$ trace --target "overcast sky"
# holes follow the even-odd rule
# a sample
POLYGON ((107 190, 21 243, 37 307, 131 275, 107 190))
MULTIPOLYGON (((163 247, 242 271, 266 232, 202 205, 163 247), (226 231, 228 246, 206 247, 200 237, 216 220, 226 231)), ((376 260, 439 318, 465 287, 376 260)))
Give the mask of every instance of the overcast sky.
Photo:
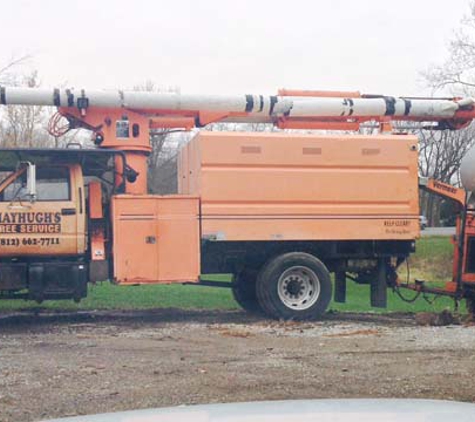
POLYGON ((429 93, 421 81, 420 72, 445 59, 447 44, 468 9, 469 0, 399 0, 395 1, 371 0, 154 0, 35 0, 2 0, 0 34, 1 44, 0 63, 6 63, 13 56, 32 54, 30 65, 38 70, 44 85, 100 88, 131 87, 149 78, 162 87, 179 86, 182 93, 274 93, 279 88, 360 90, 365 93, 408 95, 429 93))

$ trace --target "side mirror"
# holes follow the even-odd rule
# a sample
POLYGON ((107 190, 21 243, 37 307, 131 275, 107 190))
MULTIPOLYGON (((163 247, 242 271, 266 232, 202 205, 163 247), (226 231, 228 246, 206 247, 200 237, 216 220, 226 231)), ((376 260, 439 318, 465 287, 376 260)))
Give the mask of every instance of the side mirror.
POLYGON ((36 165, 30 162, 22 162, 22 164, 26 165, 27 169, 27 176, 26 191, 27 189, 26 195, 29 199, 30 202, 33 203, 36 201, 37 194, 36 187, 36 165))

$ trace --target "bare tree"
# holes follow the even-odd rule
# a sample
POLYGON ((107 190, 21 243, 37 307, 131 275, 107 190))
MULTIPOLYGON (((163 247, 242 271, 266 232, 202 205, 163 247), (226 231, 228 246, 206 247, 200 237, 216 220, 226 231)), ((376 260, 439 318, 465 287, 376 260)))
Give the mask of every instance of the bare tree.
MULTIPOLYGON (((469 5, 469 10, 467 14, 461 21, 460 26, 450 41, 448 48, 448 58, 442 65, 436 66, 424 74, 425 79, 434 90, 443 90, 462 95, 474 95, 475 91, 475 0, 472 0, 469 5)), ((427 132, 419 131, 420 143, 420 171, 423 175, 432 177, 448 183, 460 184, 459 169, 462 158, 474 144, 475 129, 473 124, 467 128, 457 131, 427 132)), ((421 206, 431 223, 439 224, 440 207, 441 199, 423 193, 421 197, 421 206)))
MULTIPOLYGON (((46 116, 44 107, 27 105, 29 106, 15 105, 17 106, 6 106, 2 113, 2 119, 0 122, 0 145, 4 147, 45 147, 52 146, 54 141, 45 128, 46 116)), ((31 87, 38 87, 40 84, 37 71, 33 71, 29 75, 23 76, 18 83, 18 76, 15 84, 31 87)), ((10 83, 14 82, 10 78, 10 83)))
MULTIPOLYGON (((21 106, 7 106, 0 110, 0 146, 5 147, 50 147, 55 145, 55 140, 48 133, 46 129, 47 112, 45 107, 35 106, 21 106)), ((6 64, 0 67, 0 82, 3 84, 32 87, 36 87, 40 86, 40 82, 37 71, 35 70, 24 73, 24 67, 30 58, 29 54, 24 56, 14 57, 6 64)))
POLYGON ((176 193, 178 189, 177 178, 177 161, 180 148, 184 144, 193 136, 193 133, 176 130, 169 130, 165 130, 152 132, 151 137, 152 152, 149 157, 148 180, 148 185, 150 193, 163 194, 169 194, 176 193))
POLYGON ((424 77, 434 89, 438 90, 444 88, 461 93, 468 94, 473 94, 475 87, 475 1, 471 0, 469 7, 469 13, 460 21, 460 27, 456 32, 448 47, 448 59, 441 65, 432 67, 430 71, 424 73, 424 77))
MULTIPOLYGON (((177 192, 177 157, 180 145, 189 140, 189 135, 182 132, 163 128, 151 132, 150 137, 150 142, 152 149, 148 161, 148 170, 147 175, 149 192, 157 194, 168 194, 177 192)), ((143 84, 132 87, 137 91, 149 91, 175 93, 179 93, 179 87, 164 88, 158 87, 152 80, 146 80, 143 84)))
MULTIPOLYGON (((420 149, 419 154, 419 171, 422 176, 431 177, 446 183, 460 185, 460 181, 459 170, 462 159, 468 151, 474 144, 475 130, 475 125, 471 124, 468 128, 456 131, 424 131, 422 130, 418 132, 420 149)), ((440 225, 440 211, 441 199, 433 195, 428 195, 425 193, 421 193, 421 210, 427 217, 430 224, 436 226, 440 225)))
POLYGON ((17 56, 12 57, 8 63, 0 66, 0 83, 4 84, 8 83, 11 84, 13 79, 14 81, 18 73, 14 71, 20 66, 24 65, 32 56, 26 55, 22 56, 17 56))

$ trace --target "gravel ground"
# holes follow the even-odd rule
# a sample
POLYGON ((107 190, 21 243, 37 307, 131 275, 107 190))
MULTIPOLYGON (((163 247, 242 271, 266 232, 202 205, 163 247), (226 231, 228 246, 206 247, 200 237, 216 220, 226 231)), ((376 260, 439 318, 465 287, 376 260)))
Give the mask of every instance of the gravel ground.
POLYGON ((168 309, 142 312, 30 313, 0 314, 0 422, 33 421, 53 417, 185 404, 261 400, 310 398, 387 397, 436 398, 475 401, 475 327, 459 325, 440 327, 418 327, 412 314, 329 314, 324 321, 312 323, 278 322, 258 319, 236 311, 189 311, 168 309))

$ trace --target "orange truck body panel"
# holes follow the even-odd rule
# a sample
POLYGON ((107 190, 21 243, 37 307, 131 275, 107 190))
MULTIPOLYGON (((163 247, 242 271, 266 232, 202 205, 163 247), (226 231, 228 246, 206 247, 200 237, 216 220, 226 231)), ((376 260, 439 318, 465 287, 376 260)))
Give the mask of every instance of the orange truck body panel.
POLYGON ((311 135, 280 133, 210 132, 202 131, 180 151, 178 163, 178 187, 181 194, 201 197, 202 237, 210 239, 236 241, 283 240, 407 240, 419 237, 418 160, 417 137, 407 135, 311 135))
POLYGON ((90 182, 89 185, 89 218, 94 219, 99 219, 103 218, 102 194, 101 182, 90 182))
POLYGON ((102 199, 102 186, 100 182, 94 181, 89 183, 89 199, 88 203, 89 211, 89 231, 91 255, 91 260, 95 261, 98 260, 104 260, 106 256, 105 237, 105 227, 102 199))
POLYGON ((165 283, 191 281, 197 282, 200 271, 199 198, 190 196, 119 195, 112 197, 113 243, 114 265, 114 280, 120 284, 132 284, 165 283))

